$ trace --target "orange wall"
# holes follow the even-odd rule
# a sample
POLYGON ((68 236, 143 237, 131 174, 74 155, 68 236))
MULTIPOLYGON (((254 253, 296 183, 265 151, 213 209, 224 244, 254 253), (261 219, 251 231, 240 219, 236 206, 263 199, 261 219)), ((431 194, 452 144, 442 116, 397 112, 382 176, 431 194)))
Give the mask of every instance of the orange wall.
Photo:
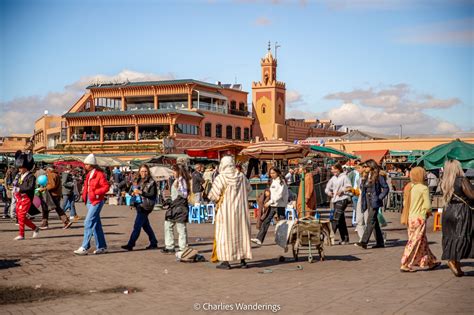
POLYGON ((248 110, 247 101, 247 97, 248 93, 243 91, 228 89, 221 89, 223 90, 219 90, 222 94, 228 98, 228 105, 230 110, 230 105, 231 101, 235 101, 236 103, 237 109, 239 109, 239 103, 241 102, 245 103, 245 110, 248 110))
POLYGON ((232 115, 222 114, 211 112, 206 112, 204 117, 200 125, 200 134, 204 137, 205 128, 205 124, 209 122, 212 126, 211 131, 212 138, 215 138, 215 127, 218 123, 222 125, 222 138, 225 139, 226 137, 226 126, 230 124, 233 128, 234 136, 236 127, 241 127, 241 139, 243 139, 244 132, 244 128, 248 128, 251 129, 252 123, 252 119, 248 117, 238 116, 232 115))
MULTIPOLYGON (((378 150, 429 150, 438 145, 451 142, 456 139, 450 138, 419 138, 417 139, 401 139, 379 140, 372 140, 344 142, 327 142, 325 145, 336 149, 345 151, 352 154, 355 151, 378 150)), ((461 138, 462 141, 474 144, 474 138, 461 138)))
POLYGON ((26 137, 23 135, 18 135, 12 134, 12 135, 5 137, 1 143, 0 141, 0 152, 7 153, 13 153, 17 151, 18 150, 25 150, 26 148, 29 137, 30 136, 26 137))

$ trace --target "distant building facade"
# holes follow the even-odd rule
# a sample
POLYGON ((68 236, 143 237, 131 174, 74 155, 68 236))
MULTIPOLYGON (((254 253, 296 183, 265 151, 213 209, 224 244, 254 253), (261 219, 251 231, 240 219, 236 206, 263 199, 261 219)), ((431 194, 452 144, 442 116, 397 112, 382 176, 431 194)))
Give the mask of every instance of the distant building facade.
POLYGON ((118 155, 128 153, 154 154, 159 153, 182 153, 187 149, 203 149, 215 146, 263 140, 280 139, 290 141, 303 140, 309 137, 345 135, 329 120, 286 119, 286 84, 277 80, 277 61, 269 50, 261 61, 261 81, 252 83, 252 113, 249 112, 247 102, 248 92, 243 91, 240 84, 214 84, 190 79, 144 82, 135 82, 95 84, 88 86, 83 96, 61 117, 42 116, 35 122, 35 152, 65 154, 105 153, 118 155))
POLYGON ((4 137, 0 137, 0 153, 6 154, 10 154, 14 153, 18 150, 25 150, 30 148, 31 147, 31 143, 30 138, 31 140, 32 135, 26 134, 13 134, 4 137))
POLYGON ((65 122, 60 116, 55 116, 46 114, 41 117, 35 121, 35 125, 33 141, 33 149, 35 153, 45 153, 51 150, 55 150, 56 146, 60 143, 66 140, 64 136, 61 140, 61 127, 64 126, 65 122))

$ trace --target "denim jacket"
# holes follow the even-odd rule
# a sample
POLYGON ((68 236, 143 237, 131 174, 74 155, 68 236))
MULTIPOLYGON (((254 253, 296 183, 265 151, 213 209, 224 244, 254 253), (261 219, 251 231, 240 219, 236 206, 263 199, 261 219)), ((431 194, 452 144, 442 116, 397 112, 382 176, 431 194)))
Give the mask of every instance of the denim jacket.
POLYGON ((364 183, 360 183, 362 184, 361 196, 362 202, 361 206, 362 212, 365 212, 368 208, 366 194, 370 194, 371 209, 377 209, 383 206, 383 200, 387 195, 389 191, 389 188, 385 179, 383 176, 379 175, 378 181, 375 181, 374 185, 368 186, 364 183))

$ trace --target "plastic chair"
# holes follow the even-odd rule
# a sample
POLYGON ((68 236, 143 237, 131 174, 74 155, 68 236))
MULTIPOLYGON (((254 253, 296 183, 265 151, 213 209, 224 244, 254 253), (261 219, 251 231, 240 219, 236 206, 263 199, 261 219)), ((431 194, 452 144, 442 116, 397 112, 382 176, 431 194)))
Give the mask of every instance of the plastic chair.
POLYGON ((125 201, 127 206, 130 206, 131 204, 131 202, 132 196, 127 193, 125 196, 125 201))
POLYGON ((285 214, 286 220, 289 220, 294 221, 297 217, 297 215, 295 209, 291 208, 286 208, 285 214))
POLYGON ((214 224, 215 220, 215 205, 212 203, 210 203, 206 205, 206 220, 209 220, 212 216, 212 224, 214 224))
POLYGON ((198 206, 191 206, 189 219, 189 223, 197 222, 199 225, 201 222, 201 208, 198 204, 198 206))
POLYGON ((443 230, 442 229, 441 218, 441 212, 437 211, 434 215, 434 221, 433 230, 434 232, 443 230))

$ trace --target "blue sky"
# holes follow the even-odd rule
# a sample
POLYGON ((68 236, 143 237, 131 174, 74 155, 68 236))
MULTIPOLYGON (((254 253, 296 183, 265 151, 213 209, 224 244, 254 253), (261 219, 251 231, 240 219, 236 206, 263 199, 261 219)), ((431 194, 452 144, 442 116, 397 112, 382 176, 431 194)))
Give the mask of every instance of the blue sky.
POLYGON ((406 123, 409 131, 426 133, 465 131, 473 129, 473 107, 474 5, 472 1, 363 0, 273 1, 244 0, 240 1, 110 1, 1 0, 0 8, 0 115, 11 118, 0 123, 0 133, 28 132, 29 123, 45 110, 60 114, 72 106, 85 84, 99 74, 112 78, 132 73, 131 78, 191 78, 208 81, 234 82, 235 78, 250 92, 252 82, 260 79, 259 59, 265 54, 268 41, 281 43, 278 52, 278 79, 285 82, 288 90, 288 114, 293 116, 331 118, 334 122, 361 129, 390 133, 398 130, 397 124, 406 123), (32 117, 27 117, 19 107, 31 108, 32 117), (8 124, 21 117, 24 124, 8 124))

